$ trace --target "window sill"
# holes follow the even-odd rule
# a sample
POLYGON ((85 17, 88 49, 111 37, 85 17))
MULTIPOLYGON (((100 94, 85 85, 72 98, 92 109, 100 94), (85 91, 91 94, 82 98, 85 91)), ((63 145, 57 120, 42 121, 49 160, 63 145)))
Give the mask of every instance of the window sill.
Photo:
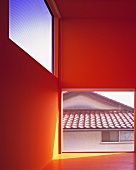
POLYGON ((121 141, 123 142, 119 141, 121 142, 100 142, 100 144, 134 144, 134 141, 121 141))

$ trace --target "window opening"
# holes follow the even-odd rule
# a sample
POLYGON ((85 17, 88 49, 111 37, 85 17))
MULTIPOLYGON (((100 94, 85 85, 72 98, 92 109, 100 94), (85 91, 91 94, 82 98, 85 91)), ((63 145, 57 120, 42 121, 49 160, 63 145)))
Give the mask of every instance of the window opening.
POLYGON ((28 1, 24 0, 18 1, 20 0, 10 0, 9 3, 9 38, 21 48, 26 52, 39 63, 49 71, 53 73, 53 16, 49 8, 46 3, 42 0, 30 0, 28 1))
POLYGON ((102 131, 102 142, 119 142, 119 131, 102 131))
POLYGON ((65 152, 119 152, 134 151, 134 91, 101 91, 103 92, 97 91, 80 91, 64 91, 63 94, 63 144, 62 151, 65 152))
POLYGON ((129 141, 134 141, 134 131, 120 131, 120 142, 129 141))

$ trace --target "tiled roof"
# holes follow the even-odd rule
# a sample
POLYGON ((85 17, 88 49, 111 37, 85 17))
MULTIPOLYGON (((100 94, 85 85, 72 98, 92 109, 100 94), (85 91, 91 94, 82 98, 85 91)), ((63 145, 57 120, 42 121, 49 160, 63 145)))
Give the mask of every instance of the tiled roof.
POLYGON ((133 113, 126 111, 101 110, 100 111, 84 110, 86 111, 80 110, 66 110, 68 111, 63 111, 63 128, 66 129, 104 129, 133 129, 134 127, 134 113, 133 113))

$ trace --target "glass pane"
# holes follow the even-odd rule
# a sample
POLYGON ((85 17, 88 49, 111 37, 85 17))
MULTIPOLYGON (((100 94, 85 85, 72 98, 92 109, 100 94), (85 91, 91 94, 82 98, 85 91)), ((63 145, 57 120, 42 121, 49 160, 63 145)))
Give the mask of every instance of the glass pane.
POLYGON ((120 141, 134 141, 134 131, 121 131, 120 134, 120 141))
POLYGON ((117 131, 102 131, 102 142, 118 142, 119 140, 119 132, 117 131))
POLYGON ((119 131, 110 131, 110 142, 119 142, 119 131))
POLYGON ((102 134, 102 142, 109 142, 110 140, 110 135, 109 131, 103 131, 102 134))
POLYGON ((38 62, 43 66, 49 71, 52 72, 52 16, 44 1, 42 0, 27 0, 29 1, 23 0, 10 0, 9 3, 9 38, 38 62))

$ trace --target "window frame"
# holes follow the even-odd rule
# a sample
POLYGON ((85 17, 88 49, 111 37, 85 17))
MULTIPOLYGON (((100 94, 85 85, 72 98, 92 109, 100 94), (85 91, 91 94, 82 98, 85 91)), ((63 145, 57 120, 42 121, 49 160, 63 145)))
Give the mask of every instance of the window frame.
MULTIPOLYGON (((9 23, 8 38, 14 42, 16 44, 24 51, 33 59, 39 64, 46 69, 52 74, 54 75, 54 16, 52 11, 46 0, 44 0, 41 4, 35 0, 31 5, 32 6, 34 2, 34 7, 37 5, 36 3, 38 3, 38 6, 36 9, 37 9, 39 13, 40 8, 42 9, 42 13, 39 14, 46 15, 46 14, 42 8, 46 8, 46 12, 48 13, 49 19, 47 22, 49 21, 48 25, 49 27, 48 31, 43 33, 49 35, 49 37, 47 37, 47 41, 46 43, 49 45, 49 49, 47 46, 47 50, 49 53, 45 54, 46 46, 45 42, 43 42, 42 43, 43 38, 42 40, 41 38, 41 43, 45 45, 38 51, 34 50, 36 49, 36 41, 38 38, 40 42, 40 37, 37 32, 41 29, 33 29, 33 34, 32 34, 29 33, 31 28, 32 27, 29 26, 35 26, 39 20, 39 17, 38 20, 32 20, 32 24, 30 21, 30 25, 27 23, 29 23, 24 16, 26 15, 24 15, 17 17, 16 17, 18 13, 14 12, 15 11, 20 11, 18 10, 17 9, 21 8, 21 7, 25 9, 28 16, 29 20, 34 17, 33 15, 34 13, 32 9, 34 9, 33 7, 28 10, 28 9, 30 5, 30 1, 27 6, 25 1, 22 1, 22 3, 16 2, 18 3, 12 3, 13 0, 10 0, 9 3, 9 23), (27 37, 28 33, 29 34, 30 34, 30 38, 24 38, 24 39, 21 37, 27 37), (17 35, 16 32, 16 31, 19 26, 19 30, 17 35), (36 37, 33 42, 32 36, 36 37), (21 27, 20 25, 24 26, 25 25, 26 27, 21 27), (20 22, 20 18, 24 18, 21 20, 20 22), (30 14, 29 12, 27 13, 27 11, 30 11, 30 14), (22 30, 24 32, 21 34, 22 30), (43 52, 39 53, 39 51, 41 51, 43 52), (16 5, 11 5, 11 4, 15 4, 16 5)), ((38 27, 45 30, 44 25, 40 27, 38 27)), ((45 41, 46 37, 44 37, 44 39, 45 41)), ((44 23, 42 19, 40 20, 43 22, 44 23)), ((22 9, 20 13, 23 11, 22 9)))
POLYGON ((47 0, 44 0, 44 2, 48 9, 52 18, 52 31, 51 29, 52 33, 52 39, 51 37, 52 41, 52 54, 51 59, 52 63, 51 70, 52 68, 51 73, 54 74, 54 16, 52 11, 50 7, 46 1, 47 0))
POLYGON ((133 131, 133 135, 134 134, 134 130, 130 129, 132 130, 102 130, 101 133, 101 142, 99 143, 104 144, 104 143, 107 144, 109 143, 110 144, 114 143, 112 144, 117 143, 134 143, 134 140, 128 140, 124 141, 126 140, 122 141, 121 140, 121 136, 120 138, 121 134, 120 132, 123 131, 133 131), (111 141, 103 142, 102 139, 102 132, 106 132, 104 131, 109 132, 114 131, 118 131, 119 139, 118 141, 114 142, 115 141, 111 141))
MULTIPOLYGON (((118 88, 120 89, 116 88, 62 88, 61 93, 61 113, 59 119, 61 123, 60 126, 60 138, 59 136, 60 142, 59 140, 60 148, 60 153, 66 153, 63 150, 63 101, 64 103, 63 98, 63 93, 68 92, 72 92, 85 91, 85 92, 87 91, 98 92, 96 91, 109 92, 107 91, 111 92, 115 92, 113 91, 118 92, 116 91, 123 92, 133 92, 134 94, 134 101, 135 99, 135 89, 128 88, 130 89, 124 88, 125 89, 118 88)), ((100 131, 100 143, 98 144, 102 145, 123 144, 132 144, 134 145, 135 138, 134 137, 134 141, 130 141, 118 142, 102 142, 102 134, 101 132, 105 130, 109 130, 108 129, 98 130, 97 128, 97 131, 100 131)), ((131 129, 134 133, 135 136, 135 129, 134 131, 135 127, 134 129, 131 129)), ((135 112, 135 104, 134 106, 134 114, 135 112)), ((74 151, 74 153, 77 153, 77 151, 74 151)), ((92 153, 90 150, 89 153, 92 153)), ((135 121, 135 120, 134 118, 134 123, 135 121)), ((134 152, 134 151, 135 150, 131 151, 134 152)), ((70 153, 69 150, 68 153, 70 153)), ((110 129, 113 130, 115 129, 110 129)), ((135 117, 135 113, 134 116, 135 117)), ((115 130, 117 130, 116 128, 115 130)), ((117 152, 116 150, 115 152, 117 152)), ((121 152, 123 152, 122 150, 121 152)))

